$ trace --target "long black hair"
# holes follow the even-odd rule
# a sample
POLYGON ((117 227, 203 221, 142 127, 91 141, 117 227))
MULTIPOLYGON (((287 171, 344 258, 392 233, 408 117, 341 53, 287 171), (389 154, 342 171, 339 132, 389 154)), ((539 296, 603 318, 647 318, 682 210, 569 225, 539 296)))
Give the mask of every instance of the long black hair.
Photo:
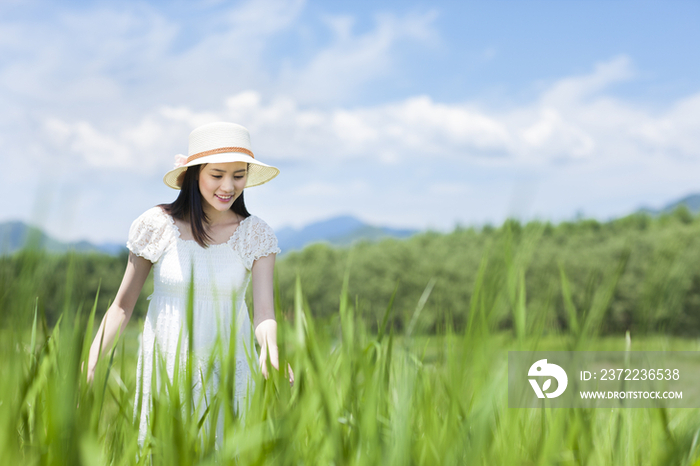
MULTIPOLYGON (((194 239, 199 245, 205 248, 210 244, 211 238, 207 233, 205 229, 205 223, 209 221, 203 209, 201 195, 198 184, 198 176, 203 165, 195 165, 190 167, 181 175, 183 178, 179 195, 174 202, 167 204, 161 204, 160 207, 167 213, 176 219, 188 222, 194 239)), ((247 210, 244 201, 244 194, 242 191, 232 204, 231 209, 233 212, 246 218, 251 215, 247 210)))

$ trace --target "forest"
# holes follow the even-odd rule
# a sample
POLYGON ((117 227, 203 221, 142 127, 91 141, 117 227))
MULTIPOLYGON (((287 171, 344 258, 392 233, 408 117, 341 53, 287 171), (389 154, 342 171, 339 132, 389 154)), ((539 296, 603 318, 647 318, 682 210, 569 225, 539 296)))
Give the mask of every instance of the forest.
MULTIPOLYGON (((276 301, 283 314, 291 317, 295 281, 299 276, 311 314, 321 322, 338 321, 339 290, 347 273, 348 293, 356 307, 356 315, 375 331, 389 301, 395 296, 389 323, 399 331, 409 325, 418 302, 425 293, 424 309, 413 323, 415 330, 427 334, 439 333, 447 325, 459 331, 468 324, 477 299, 485 308, 489 326, 496 329, 514 329, 513 305, 518 299, 540 322, 524 317, 523 325, 539 325, 551 332, 567 332, 609 289, 598 323, 601 335, 630 331, 634 334, 662 333, 680 336, 700 335, 700 220, 683 207, 655 218, 641 213, 605 222, 588 219, 560 223, 507 221, 499 227, 457 228, 450 233, 424 232, 403 240, 387 239, 377 242, 360 242, 340 249, 321 242, 278 257, 276 271, 276 301), (502 290, 490 296, 475 296, 472 291, 479 280, 490 290, 502 290)), ((0 307, 5 325, 11 317, 29 322, 36 307, 50 325, 55 322, 69 300, 90 307, 97 295, 97 315, 104 313, 117 290, 126 264, 126 252, 116 256, 71 253, 56 255, 29 249, 0 259, 0 307), (40 283, 35 294, 17 289, 40 283), (32 295, 30 302, 15 302, 32 295)), ((149 279, 134 311, 136 319, 144 317, 152 284, 149 279)))

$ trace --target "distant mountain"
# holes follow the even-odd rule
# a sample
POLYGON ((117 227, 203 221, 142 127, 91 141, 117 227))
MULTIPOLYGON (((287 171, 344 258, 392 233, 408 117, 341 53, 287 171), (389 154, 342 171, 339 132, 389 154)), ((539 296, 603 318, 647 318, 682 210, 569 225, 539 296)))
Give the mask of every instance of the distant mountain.
POLYGON ((700 193, 694 193, 672 202, 659 209, 654 209, 646 207, 641 208, 639 212, 647 213, 651 215, 657 215, 665 213, 670 213, 680 206, 686 206, 691 213, 696 214, 700 213, 700 193))
MULTIPOLYGON (((276 231, 280 248, 285 252, 301 249, 308 244, 322 241, 338 246, 345 246, 359 240, 374 241, 385 237, 404 238, 417 234, 417 230, 401 229, 369 225, 352 216, 340 216, 307 225, 300 229, 285 227, 276 231)), ((29 243, 51 252, 64 252, 70 250, 82 252, 100 252, 112 255, 118 254, 126 248, 120 243, 112 243, 94 244, 87 241, 69 242, 61 242, 47 235, 38 228, 17 221, 0 223, 0 255, 11 254, 29 243)), ((700 193, 694 193, 669 203, 660 209, 644 207, 638 211, 654 215, 671 212, 681 205, 685 206, 694 214, 700 214, 700 193)))
POLYGON ((417 233, 417 230, 399 229, 369 225, 351 216, 341 216, 313 223, 299 229, 288 227, 279 229, 276 233, 280 247, 283 252, 302 248, 311 243, 323 241, 340 246, 348 245, 359 240, 368 240, 372 241, 387 237, 405 238, 417 233))
MULTIPOLYGON (((417 234, 417 230, 391 228, 366 224, 357 218, 350 216, 338 216, 330 219, 312 223, 299 229, 285 227, 276 231, 279 246, 283 252, 298 250, 309 244, 322 241, 338 246, 345 246, 360 240, 375 241, 385 237, 404 238, 417 234)), ((112 243, 94 244, 87 241, 64 243, 50 237, 37 228, 17 221, 13 222, 0 223, 0 255, 15 252, 29 242, 51 252, 63 252, 70 250, 85 252, 101 252, 112 255, 116 255, 125 249, 124 244, 112 243)), ((654 215, 671 212, 683 204, 694 214, 700 214, 700 193, 695 193, 669 203, 660 209, 642 208, 638 211, 654 215)))
MULTIPOLYGON (((417 230, 399 229, 369 225, 351 216, 341 216, 310 224, 300 229, 296 229, 288 227, 280 229, 276 233, 279 245, 283 252, 300 249, 307 245, 315 242, 324 241, 339 246, 349 245, 358 240, 367 240, 372 241, 387 237, 404 238, 415 234, 417 230)), ((112 255, 118 254, 125 249, 123 244, 110 243, 94 244, 87 241, 69 242, 63 242, 56 240, 37 228, 18 221, 0 223, 0 255, 12 254, 28 244, 52 252, 64 252, 71 250, 82 252, 100 252, 112 255)))
POLYGON ((111 243, 104 243, 96 245, 87 241, 67 242, 61 242, 47 235, 38 228, 26 224, 18 221, 0 223, 0 255, 4 255, 13 253, 28 245, 51 252, 65 252, 69 250, 80 252, 99 252, 114 255, 118 254, 126 248, 121 244, 111 243))

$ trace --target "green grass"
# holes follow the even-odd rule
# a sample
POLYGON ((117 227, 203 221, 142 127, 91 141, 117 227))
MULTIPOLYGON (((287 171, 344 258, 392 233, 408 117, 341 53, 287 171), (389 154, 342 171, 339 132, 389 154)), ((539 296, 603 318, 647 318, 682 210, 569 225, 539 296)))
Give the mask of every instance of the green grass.
MULTIPOLYGON (((158 392, 153 404, 150 430, 143 448, 138 445, 138 424, 133 420, 138 326, 133 324, 111 352, 101 357, 93 385, 86 384, 80 369, 93 336, 95 304, 89 311, 70 301, 73 277, 68 273, 64 314, 56 326, 49 328, 38 313, 12 317, 21 310, 3 310, 5 326, 0 343, 0 452, 3 464, 91 465, 322 464, 350 465, 354 464, 605 465, 700 465, 700 409, 510 409, 507 403, 507 353, 508 349, 625 350, 624 336, 597 337, 597 325, 618 279, 614 269, 586 310, 572 310, 572 330, 562 335, 547 326, 547 309, 528 309, 523 281, 526 260, 519 255, 503 272, 508 287, 494 288, 478 278, 469 308, 469 322, 464 332, 454 333, 447 318, 440 335, 422 335, 421 317, 430 287, 416 306, 411 323, 400 334, 380 323, 378 332, 369 333, 347 293, 347 278, 340 294, 339 325, 315 322, 305 302, 301 283, 297 282, 291 321, 280 320, 279 337, 282 363, 288 361, 294 369, 297 383, 291 388, 279 372, 266 381, 259 374, 244 417, 232 406, 233 368, 223 347, 218 357, 224 362, 219 389, 206 413, 188 409, 192 375, 185 360, 182 374, 158 392), (495 309, 512 313, 513 329, 499 329, 494 323, 495 309), (218 415, 223 417, 225 435, 218 443, 213 434, 218 415)), ((639 339, 632 335, 632 349, 700 349, 698 340, 658 336, 639 339)), ((18 277, 22 285, 14 302, 31 304, 35 284, 18 277)), ((388 302, 379 322, 389 323, 393 306, 388 302)))

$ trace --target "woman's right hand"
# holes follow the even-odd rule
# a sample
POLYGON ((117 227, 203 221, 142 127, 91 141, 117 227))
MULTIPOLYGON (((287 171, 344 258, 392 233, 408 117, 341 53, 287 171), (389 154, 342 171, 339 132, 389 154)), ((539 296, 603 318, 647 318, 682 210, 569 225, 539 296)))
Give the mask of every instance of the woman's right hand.
POLYGON ((87 365, 86 380, 92 382, 99 355, 110 349, 117 335, 123 331, 130 318, 139 295, 151 269, 152 263, 143 257, 130 253, 125 273, 114 301, 105 314, 90 349, 87 365))

